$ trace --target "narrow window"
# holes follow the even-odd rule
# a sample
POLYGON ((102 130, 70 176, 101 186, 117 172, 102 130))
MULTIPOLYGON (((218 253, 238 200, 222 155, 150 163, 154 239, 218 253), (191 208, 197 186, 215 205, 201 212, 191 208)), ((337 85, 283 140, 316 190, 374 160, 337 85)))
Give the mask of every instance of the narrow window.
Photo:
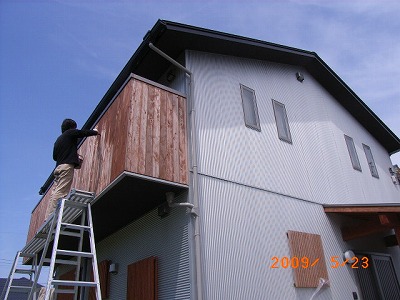
POLYGON ((276 123, 278 135, 279 139, 292 144, 292 140, 288 121, 285 105, 279 102, 272 99, 273 106, 276 123))
POLYGON ((367 160, 371 174, 374 177, 379 178, 379 177, 375 163, 373 157, 370 147, 364 144, 363 143, 363 147, 367 160))
POLYGON ((254 90, 251 89, 243 85, 240 85, 241 89, 241 93, 242 101, 243 105, 244 119, 246 126, 255 130, 261 131, 259 119, 257 106, 255 94, 254 90))
POLYGON ((354 169, 360 171, 362 170, 361 167, 356 150, 353 139, 350 137, 346 135, 344 135, 351 161, 354 169))

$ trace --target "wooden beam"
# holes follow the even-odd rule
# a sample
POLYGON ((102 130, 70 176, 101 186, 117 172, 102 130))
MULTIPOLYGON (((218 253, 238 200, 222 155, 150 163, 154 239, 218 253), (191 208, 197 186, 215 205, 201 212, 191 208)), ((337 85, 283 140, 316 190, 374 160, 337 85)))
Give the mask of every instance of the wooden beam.
POLYGON ((327 213, 381 213, 400 213, 400 206, 396 205, 392 205, 394 206, 325 206, 323 210, 327 213))
POLYGON ((388 227, 384 226, 382 226, 379 222, 375 221, 371 221, 369 222, 365 222, 365 223, 354 226, 349 227, 345 227, 341 229, 342 233, 342 237, 344 241, 347 241, 363 237, 388 230, 388 227))
POLYGON ((392 213, 387 213, 389 214, 380 214, 378 215, 380 222, 381 225, 392 228, 398 226, 400 226, 400 222, 398 217, 397 215, 392 213))

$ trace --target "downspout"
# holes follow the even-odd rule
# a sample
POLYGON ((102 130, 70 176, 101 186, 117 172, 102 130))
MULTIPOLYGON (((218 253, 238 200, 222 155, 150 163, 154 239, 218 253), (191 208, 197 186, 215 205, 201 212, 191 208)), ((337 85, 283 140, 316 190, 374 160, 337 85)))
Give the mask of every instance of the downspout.
POLYGON ((189 124, 190 128, 189 130, 191 139, 191 160, 193 176, 192 180, 193 194, 191 203, 182 203, 178 206, 185 206, 191 208, 192 216, 191 220, 194 222, 194 237, 195 259, 196 288, 197 300, 203 300, 202 291, 202 277, 201 268, 200 233, 199 217, 196 211, 199 212, 198 187, 198 182, 197 149, 196 129, 195 112, 193 100, 194 80, 192 72, 168 55, 156 47, 151 43, 149 43, 149 47, 174 65, 185 72, 189 80, 189 92, 187 96, 188 105, 190 105, 189 114, 190 120, 189 124))

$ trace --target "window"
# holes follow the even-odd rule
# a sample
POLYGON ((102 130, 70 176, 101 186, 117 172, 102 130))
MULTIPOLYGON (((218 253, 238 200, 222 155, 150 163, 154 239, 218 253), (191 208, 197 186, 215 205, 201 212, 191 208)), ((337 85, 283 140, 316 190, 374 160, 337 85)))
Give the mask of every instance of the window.
POLYGON ((370 171, 372 176, 378 178, 380 178, 379 177, 375 163, 373 157, 370 147, 364 144, 363 145, 364 151, 366 156, 370 171))
POLYGON ((291 137, 290 130, 288 122, 286 110, 284 104, 281 103, 272 99, 273 106, 275 117, 278 134, 279 139, 289 143, 292 143, 292 139, 291 137))
POLYGON ((243 106, 244 118, 246 126, 255 130, 261 131, 256 100, 255 94, 254 90, 251 89, 243 85, 240 85, 241 89, 241 94, 243 106))
POLYGON ((350 137, 346 135, 344 135, 351 161, 354 169, 360 171, 362 170, 361 167, 356 150, 353 139, 350 137))

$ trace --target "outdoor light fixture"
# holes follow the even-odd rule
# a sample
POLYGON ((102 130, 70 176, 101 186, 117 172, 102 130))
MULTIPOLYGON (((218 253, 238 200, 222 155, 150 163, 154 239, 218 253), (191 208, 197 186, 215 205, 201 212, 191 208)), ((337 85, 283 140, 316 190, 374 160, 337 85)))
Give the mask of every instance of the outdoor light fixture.
POLYGON ((110 263, 109 269, 109 273, 114 275, 118 274, 118 264, 116 263, 112 263, 111 265, 110 263))
POLYGON ((355 254, 352 250, 348 250, 346 251, 345 251, 343 255, 343 259, 346 263, 351 264, 355 262, 355 254))
POLYGON ((298 72, 296 73, 296 77, 299 82, 303 82, 304 81, 304 77, 302 73, 298 72))
POLYGON ((167 80, 168 82, 172 82, 175 78, 176 77, 174 73, 172 72, 174 71, 170 71, 167 75, 167 80))

